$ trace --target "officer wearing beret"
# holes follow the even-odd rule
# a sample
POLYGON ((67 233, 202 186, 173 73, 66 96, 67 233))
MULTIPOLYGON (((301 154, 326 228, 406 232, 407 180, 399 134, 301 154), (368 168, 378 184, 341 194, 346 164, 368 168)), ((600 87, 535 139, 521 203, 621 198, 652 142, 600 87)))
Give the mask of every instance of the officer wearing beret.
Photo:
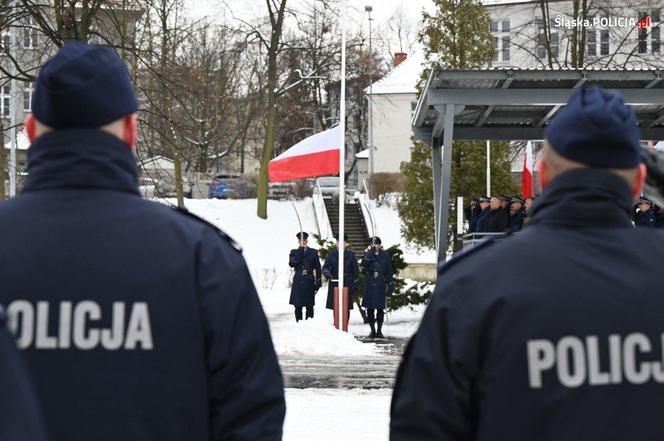
POLYGON ((47 440, 39 405, 34 393, 33 387, 26 374, 27 370, 15 347, 12 337, 5 327, 6 318, 2 307, 0 307, 0 440, 43 441, 47 440))
POLYGON ((285 409, 282 379, 265 315, 239 247, 219 229, 190 214, 142 199, 137 188, 137 169, 135 155, 137 102, 126 67, 112 48, 69 42, 40 71, 33 100, 33 114, 24 122, 32 144, 28 152, 28 177, 21 196, 0 204, 0 238, 2 249, 0 304, 6 306, 10 327, 33 375, 51 441, 139 441, 280 440, 285 409))
POLYGON ((593 86, 577 91, 544 132, 547 142, 538 169, 543 191, 534 207, 529 228, 502 241, 488 241, 440 267, 437 286, 418 330, 408 346, 397 377, 391 411, 391 441, 465 440, 656 440, 664 434, 664 360, 662 351, 664 298, 654 287, 660 285, 664 248, 664 235, 653 229, 633 229, 631 222, 632 201, 641 193, 646 168, 640 162, 639 132, 633 110, 624 104, 621 95, 593 86), (487 291, 485 281, 491 279, 492 289, 487 291), (649 243, 649 252, 643 253, 643 243, 649 243))
POLYGON ((508 223, 508 230, 512 232, 518 231, 522 229, 524 220, 525 212, 523 207, 525 202, 520 196, 516 196, 511 200, 510 211, 510 215, 508 223))
POLYGON ((365 253, 362 260, 362 266, 365 272, 364 292, 361 306, 367 309, 367 314, 371 331, 369 338, 384 338, 382 330, 384 319, 384 310, 386 307, 387 296, 392 294, 394 287, 394 282, 393 273, 390 255, 382 249, 382 240, 378 237, 372 237, 370 248, 365 253))
MULTIPOLYGON (((348 312, 345 319, 348 324, 350 310, 354 309, 352 301, 354 292, 357 288, 359 284, 359 266, 354 252, 348 248, 348 237, 344 233, 344 274, 343 287, 348 288, 348 296, 343 300, 348 306, 348 312)), ((335 237, 337 249, 330 250, 322 268, 322 273, 328 280, 328 292, 326 306, 327 309, 334 310, 334 288, 338 287, 339 249, 340 246, 338 233, 335 237)), ((338 318, 334 317, 335 321, 338 318)))
POLYGON ((633 216, 634 225, 637 227, 657 227, 657 220, 655 212, 653 208, 653 202, 645 197, 640 197, 637 201, 633 216))
POLYGON ((321 286, 321 268, 318 251, 308 247, 308 233, 304 232, 300 232, 295 235, 297 236, 299 247, 290 251, 289 260, 289 266, 294 269, 294 275, 291 289, 290 304, 294 306, 296 323, 303 319, 303 307, 306 308, 306 319, 314 318, 314 311, 315 295, 321 286))
POLYGON ((486 196, 481 196, 478 201, 479 203, 479 209, 475 216, 470 220, 469 225, 469 233, 476 233, 484 231, 485 225, 490 212, 490 198, 486 196))

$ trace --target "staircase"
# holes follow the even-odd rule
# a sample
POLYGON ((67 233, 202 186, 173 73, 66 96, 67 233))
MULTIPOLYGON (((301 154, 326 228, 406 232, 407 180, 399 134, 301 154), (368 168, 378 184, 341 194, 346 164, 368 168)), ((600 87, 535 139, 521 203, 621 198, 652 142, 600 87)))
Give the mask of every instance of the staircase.
MULTIPOLYGON (((345 232, 349 240, 349 247, 356 255, 360 259, 363 255, 364 251, 369 244, 370 238, 362 212, 360 204, 345 203, 345 232)), ((339 225, 339 207, 338 200, 334 199, 324 199, 325 206, 332 230, 335 235, 338 233, 339 225)))

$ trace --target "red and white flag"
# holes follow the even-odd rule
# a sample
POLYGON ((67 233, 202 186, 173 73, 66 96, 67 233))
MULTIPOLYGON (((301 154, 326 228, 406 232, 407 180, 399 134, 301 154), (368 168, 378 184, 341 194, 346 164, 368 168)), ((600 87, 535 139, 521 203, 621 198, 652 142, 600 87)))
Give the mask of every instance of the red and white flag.
POLYGON ((340 141, 341 137, 339 125, 337 126, 304 139, 269 162, 269 181, 274 182, 281 182, 337 174, 339 173, 340 141))
POLYGON ((525 154, 522 175, 522 189, 521 193, 523 198, 528 198, 534 196, 533 173, 533 164, 532 143, 528 140, 525 154))

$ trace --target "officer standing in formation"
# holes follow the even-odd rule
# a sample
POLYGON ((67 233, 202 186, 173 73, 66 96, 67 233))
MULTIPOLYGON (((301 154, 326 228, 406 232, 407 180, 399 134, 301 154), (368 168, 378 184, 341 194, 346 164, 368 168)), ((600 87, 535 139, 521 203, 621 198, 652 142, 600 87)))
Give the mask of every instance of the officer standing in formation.
POLYGON ((486 196, 481 196, 478 201, 479 203, 479 210, 477 210, 469 222, 469 233, 476 233, 484 231, 485 225, 490 212, 490 198, 486 196))
POLYGON ((507 229, 509 220, 509 210, 503 207, 504 203, 503 198, 494 196, 490 201, 490 211, 486 219, 485 227, 480 231, 490 233, 502 233, 507 229))
POLYGON ((525 211, 523 207, 524 203, 523 199, 515 195, 511 202, 510 209, 510 215, 508 223, 508 230, 513 232, 522 230, 525 215, 525 211))
POLYGON ((141 199, 137 186, 136 145, 138 104, 126 67, 112 48, 69 42, 40 70, 32 103, 33 114, 24 123, 32 144, 28 152, 28 177, 21 195, 0 205, 0 281, 0 303, 6 307, 10 326, 33 379, 51 441, 208 441, 213 440, 280 441, 285 410, 282 378, 265 316, 250 275, 238 246, 216 227, 184 211, 141 199))
POLYGON ((34 393, 33 387, 26 374, 26 368, 17 351, 12 337, 5 327, 6 318, 2 307, 0 307, 0 440, 41 441, 47 440, 39 405, 34 393))
POLYGON ((308 233, 304 232, 296 233, 298 241, 299 247, 290 251, 289 260, 289 266, 294 269, 294 275, 291 289, 290 304, 294 306, 296 323, 303 319, 302 309, 306 307, 306 319, 314 318, 314 311, 315 295, 321 286, 321 268, 318 251, 308 247, 308 233))
POLYGON ((641 192, 646 170, 640 162, 639 130, 633 110, 625 105, 619 94, 593 86, 578 90, 545 130, 544 158, 537 166, 544 191, 533 208, 532 218, 527 229, 502 241, 488 241, 440 267, 437 286, 419 329, 409 345, 398 373, 391 410, 391 441, 461 440, 657 440, 664 434, 664 347, 664 296, 653 287, 661 285, 661 266, 664 261, 664 234, 652 229, 633 229, 631 221, 632 202, 641 192), (491 279, 492 289, 487 291, 485 281, 491 279), (643 253, 643 243, 649 243, 648 253, 643 253))
POLYGON ((633 218, 634 225, 637 227, 657 227, 657 217, 654 211, 653 206, 654 205, 652 201, 644 197, 642 197, 637 201, 636 208, 634 211, 633 218))
POLYGON ((365 252, 362 261, 362 266, 366 272, 363 300, 361 306, 367 309, 367 314, 371 330, 369 338, 384 338, 382 332, 387 296, 392 294, 394 287, 394 281, 390 255, 382 249, 382 240, 378 237, 372 237, 370 249, 365 252), (377 322, 377 330, 375 326, 377 322))
MULTIPOLYGON (((348 238, 344 234, 344 274, 343 287, 348 288, 348 295, 342 299, 342 304, 347 305, 348 309, 344 319, 346 324, 348 324, 350 312, 353 308, 352 298, 353 294, 359 283, 359 269, 355 254, 348 247, 348 238)), ((328 292, 326 306, 327 309, 334 310, 334 288, 338 287, 339 250, 338 249, 340 245, 339 240, 339 234, 335 235, 337 249, 330 250, 322 268, 322 273, 328 280, 328 292)), ((339 320, 335 313, 334 318, 335 323, 339 320)), ((344 290, 340 289, 339 296, 344 290)), ((347 325, 342 327, 346 330, 347 325)))

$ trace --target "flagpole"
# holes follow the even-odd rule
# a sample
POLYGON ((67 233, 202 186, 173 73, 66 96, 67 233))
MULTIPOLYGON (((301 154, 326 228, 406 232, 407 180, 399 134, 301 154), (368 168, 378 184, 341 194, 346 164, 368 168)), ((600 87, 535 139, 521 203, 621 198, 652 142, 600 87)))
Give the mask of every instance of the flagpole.
POLYGON ((339 218, 338 241, 339 245, 338 294, 338 321, 340 329, 343 329, 343 307, 344 279, 344 257, 345 245, 344 238, 345 224, 344 220, 345 212, 345 122, 346 103, 345 101, 346 85, 346 11, 346 0, 340 0, 340 7, 341 45, 341 67, 340 100, 339 116, 340 138, 339 171, 339 218))
POLYGON ((490 142, 488 139, 486 142, 486 155, 487 159, 486 166, 486 196, 491 197, 491 178, 490 155, 490 142))

